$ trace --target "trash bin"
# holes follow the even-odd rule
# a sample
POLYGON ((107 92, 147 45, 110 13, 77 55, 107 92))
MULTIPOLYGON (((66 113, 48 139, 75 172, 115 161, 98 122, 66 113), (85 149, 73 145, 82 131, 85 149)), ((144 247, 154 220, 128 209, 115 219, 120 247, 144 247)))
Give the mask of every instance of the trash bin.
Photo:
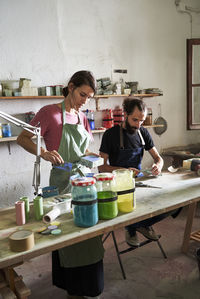
POLYGON ((200 249, 199 247, 196 251, 196 256, 198 264, 199 272, 199 280, 200 278, 200 249))

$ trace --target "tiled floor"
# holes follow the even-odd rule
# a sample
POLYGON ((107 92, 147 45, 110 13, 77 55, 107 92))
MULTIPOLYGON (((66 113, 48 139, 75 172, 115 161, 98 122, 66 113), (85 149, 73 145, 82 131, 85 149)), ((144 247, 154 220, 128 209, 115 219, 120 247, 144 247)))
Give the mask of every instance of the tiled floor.
MULTIPOLYGON (((175 219, 170 217, 155 225, 154 230, 162 235, 160 240, 168 258, 164 259, 156 242, 151 243, 131 252, 125 254, 121 256, 126 273, 127 279, 123 279, 117 259, 115 251, 111 237, 108 238, 104 245, 106 250, 104 259, 105 281, 105 287, 100 299, 152 299, 156 298, 181 299, 200 299, 200 283, 198 266, 195 254, 197 248, 200 247, 200 243, 195 242, 191 242, 189 251, 187 255, 180 253, 180 247, 182 242, 186 218, 187 208, 184 208, 179 216, 175 219)), ((51 279, 51 257, 49 253, 40 257, 33 259, 16 269, 18 273, 23 275, 26 285, 30 287, 32 293, 29 299, 52 299, 50 298, 63 299, 67 297, 64 291, 52 286, 51 279)), ((118 244, 121 250, 127 248, 124 238, 124 229, 119 229, 116 233, 118 244)), ((198 207, 194 221, 193 230, 200 229, 200 207, 198 207)))

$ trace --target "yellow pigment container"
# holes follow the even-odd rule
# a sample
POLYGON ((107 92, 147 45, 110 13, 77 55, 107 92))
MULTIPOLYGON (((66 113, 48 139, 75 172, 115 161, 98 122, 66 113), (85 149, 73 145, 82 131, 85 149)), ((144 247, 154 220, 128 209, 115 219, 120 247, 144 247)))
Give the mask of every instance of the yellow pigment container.
POLYGON ((117 192, 118 198, 118 210, 125 213, 133 211, 136 207, 135 190, 135 180, 133 177, 133 172, 132 170, 124 169, 118 169, 113 171, 113 173, 115 177, 115 191, 117 192))

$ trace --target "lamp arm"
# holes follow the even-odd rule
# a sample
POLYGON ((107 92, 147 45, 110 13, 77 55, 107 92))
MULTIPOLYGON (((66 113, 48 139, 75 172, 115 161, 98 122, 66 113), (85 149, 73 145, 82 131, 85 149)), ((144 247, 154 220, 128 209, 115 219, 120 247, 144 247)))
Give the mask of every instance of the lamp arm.
POLYGON ((29 132, 33 132, 36 135, 34 131, 38 128, 36 127, 31 125, 10 115, 4 112, 0 111, 0 117, 1 117, 9 121, 17 126, 21 127, 25 129, 28 129, 26 128, 30 129, 29 132))
POLYGON ((40 164, 41 145, 41 138, 40 140, 41 134, 41 129, 39 126, 37 127, 30 125, 25 122, 18 119, 4 112, 0 111, 0 117, 7 120, 12 123, 19 127, 23 128, 25 130, 30 132, 35 135, 36 135, 36 139, 37 149, 36 156, 36 160, 34 164, 34 165, 33 184, 32 184, 35 189, 35 194, 38 195, 41 193, 40 183, 40 171, 41 173, 40 164))

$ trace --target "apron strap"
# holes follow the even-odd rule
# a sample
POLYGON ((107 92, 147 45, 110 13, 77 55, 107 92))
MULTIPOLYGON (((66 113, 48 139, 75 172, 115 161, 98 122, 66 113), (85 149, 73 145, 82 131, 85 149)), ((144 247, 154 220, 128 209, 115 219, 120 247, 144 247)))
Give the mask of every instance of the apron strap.
MULTIPOLYGON (((62 105, 62 111, 63 125, 66 124, 66 115, 65 102, 63 101, 61 105, 62 105)), ((78 119, 78 120, 77 124, 81 124, 81 122, 80 118, 79 113, 77 113, 78 119)))
POLYGON ((123 132, 122 123, 120 126, 120 149, 124 149, 124 143, 123 136, 123 132))
POLYGON ((142 145, 145 146, 145 142, 142 135, 140 130, 138 130, 138 133, 142 142, 142 145))
POLYGON ((62 105, 62 114, 63 122, 63 126, 66 122, 66 114, 65 103, 63 100, 62 105))
MULTIPOLYGON (((120 126, 120 149, 124 149, 124 143, 123 132, 122 123, 120 126)), ((145 142, 143 137, 139 129, 138 128, 138 133, 142 143, 142 146, 145 146, 145 142)))

